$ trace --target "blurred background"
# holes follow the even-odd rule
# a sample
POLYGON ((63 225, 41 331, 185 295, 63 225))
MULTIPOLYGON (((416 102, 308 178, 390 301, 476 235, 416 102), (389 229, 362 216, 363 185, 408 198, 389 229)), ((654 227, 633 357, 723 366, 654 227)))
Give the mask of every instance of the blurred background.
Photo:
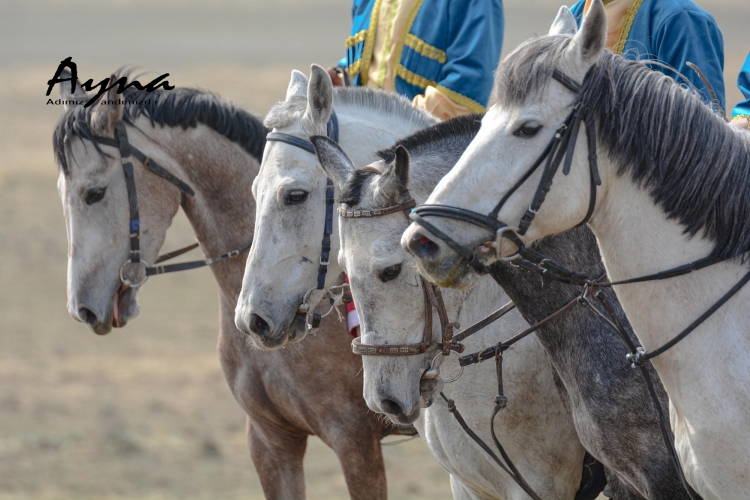
MULTIPOLYGON (((100 338, 69 317, 66 308, 66 237, 60 202, 56 192, 57 171, 51 149, 51 134, 63 107, 46 105, 46 83, 61 60, 70 55, 78 65, 79 78, 100 80, 122 65, 135 64, 157 75, 168 71, 170 84, 207 88, 261 115, 284 96, 291 69, 308 71, 311 62, 329 66, 342 57, 344 40, 350 31, 350 0, 237 0, 209 1, 0 0, 0 499, 261 499, 261 489, 244 441, 244 415, 229 393, 215 352, 218 313, 216 287, 207 269, 153 278, 139 295, 142 314, 125 328, 100 338)), ((418 439, 384 448, 391 499, 451 499, 448 477, 418 439)), ((697 0, 716 17, 725 37, 727 104, 730 108, 741 98, 734 81, 750 45, 750 2, 733 0, 697 0)), ((531 35, 545 33, 561 2, 553 0, 509 0, 505 2, 506 26, 504 53, 531 35)), ((311 438, 305 463, 309 499, 349 498, 336 456, 316 438, 311 438)), ((192 232, 181 213, 174 222, 164 249, 193 242, 192 232)))

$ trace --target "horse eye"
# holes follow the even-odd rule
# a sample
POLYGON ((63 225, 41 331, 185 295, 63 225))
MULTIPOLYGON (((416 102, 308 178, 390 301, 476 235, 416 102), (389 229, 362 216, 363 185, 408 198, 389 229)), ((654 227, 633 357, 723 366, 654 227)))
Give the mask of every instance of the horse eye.
POLYGON ((303 203, 308 197, 308 192, 300 190, 293 190, 288 193, 286 197, 285 201, 287 205, 295 205, 303 203))
POLYGON ((383 283, 395 279, 400 274, 401 270, 401 264, 397 264, 389 267, 385 269, 380 273, 379 277, 383 283))
POLYGON ((106 187, 104 188, 92 188, 86 193, 85 202, 88 206, 98 202, 102 200, 106 192, 106 187))
POLYGON ((529 138, 535 136, 541 129, 543 127, 535 122, 524 122, 513 134, 519 137, 529 138))

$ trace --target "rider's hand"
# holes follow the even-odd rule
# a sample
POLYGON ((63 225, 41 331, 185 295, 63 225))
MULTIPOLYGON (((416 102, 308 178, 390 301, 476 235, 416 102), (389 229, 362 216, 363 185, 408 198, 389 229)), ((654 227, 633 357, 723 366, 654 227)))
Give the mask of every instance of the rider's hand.
POLYGON ((342 75, 337 72, 334 67, 329 67, 327 70, 331 78, 334 87, 340 87, 344 86, 343 78, 342 75))
POLYGON ((747 130, 750 130, 750 119, 746 118, 741 118, 733 120, 732 120, 729 124, 736 127, 747 130))

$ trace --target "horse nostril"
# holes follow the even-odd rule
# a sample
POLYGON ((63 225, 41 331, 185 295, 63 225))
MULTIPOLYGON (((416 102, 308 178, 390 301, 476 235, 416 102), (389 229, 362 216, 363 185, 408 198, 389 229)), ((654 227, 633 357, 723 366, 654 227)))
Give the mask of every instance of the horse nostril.
POLYGON ((435 257, 439 253, 440 249, 439 245, 438 245, 422 234, 417 234, 409 241, 409 249, 417 256, 421 258, 435 257))
POLYGON ((381 407, 382 411, 397 418, 402 418, 405 414, 403 408, 397 403, 389 399, 385 399, 381 401, 381 407))
POLYGON ((260 316, 254 313, 250 315, 249 322, 249 327, 252 332, 259 336, 264 337, 268 335, 270 331, 270 327, 268 323, 260 316))
POLYGON ((97 325, 98 321, 97 316, 88 308, 83 307, 78 309, 78 316, 82 322, 93 328, 97 325))

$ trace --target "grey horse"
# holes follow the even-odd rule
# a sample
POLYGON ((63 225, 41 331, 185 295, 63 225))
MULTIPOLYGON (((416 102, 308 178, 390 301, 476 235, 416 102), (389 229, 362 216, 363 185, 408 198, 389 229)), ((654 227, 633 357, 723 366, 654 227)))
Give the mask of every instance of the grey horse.
MULTIPOLYGON (((688 498, 662 439, 656 414, 652 408, 645 383, 639 371, 631 369, 624 361, 627 349, 617 334, 582 306, 577 306, 536 332, 554 367, 560 396, 572 417, 580 440, 589 453, 604 465, 611 494, 618 499, 671 499, 688 498)), ((397 146, 404 146, 412 156, 411 168, 395 179, 406 179, 410 190, 430 192, 455 163, 480 129, 480 116, 468 116, 442 123, 400 140, 393 148, 378 153, 383 162, 395 162, 397 146)), ((529 323, 534 324, 560 309, 581 293, 579 288, 554 282, 544 287, 540 286, 540 278, 507 263, 493 264, 492 273, 529 323)), ((598 277, 605 273, 592 232, 584 226, 560 235, 539 240, 536 250, 567 267, 598 277)), ((379 184, 377 195, 383 206, 369 198, 367 208, 376 209, 407 201, 408 193, 406 184, 395 180, 386 185, 379 184)), ((350 193, 363 192, 374 172, 360 169, 352 178, 338 180, 347 185, 341 192, 351 201, 357 198, 350 193)), ((629 327, 624 313, 612 291, 606 293, 621 322, 629 327)), ((667 397, 655 371, 651 370, 663 408, 668 406, 667 397)), ((331 177, 346 175, 327 167, 327 172, 331 177)), ((488 414, 493 402, 488 401, 488 414)))

